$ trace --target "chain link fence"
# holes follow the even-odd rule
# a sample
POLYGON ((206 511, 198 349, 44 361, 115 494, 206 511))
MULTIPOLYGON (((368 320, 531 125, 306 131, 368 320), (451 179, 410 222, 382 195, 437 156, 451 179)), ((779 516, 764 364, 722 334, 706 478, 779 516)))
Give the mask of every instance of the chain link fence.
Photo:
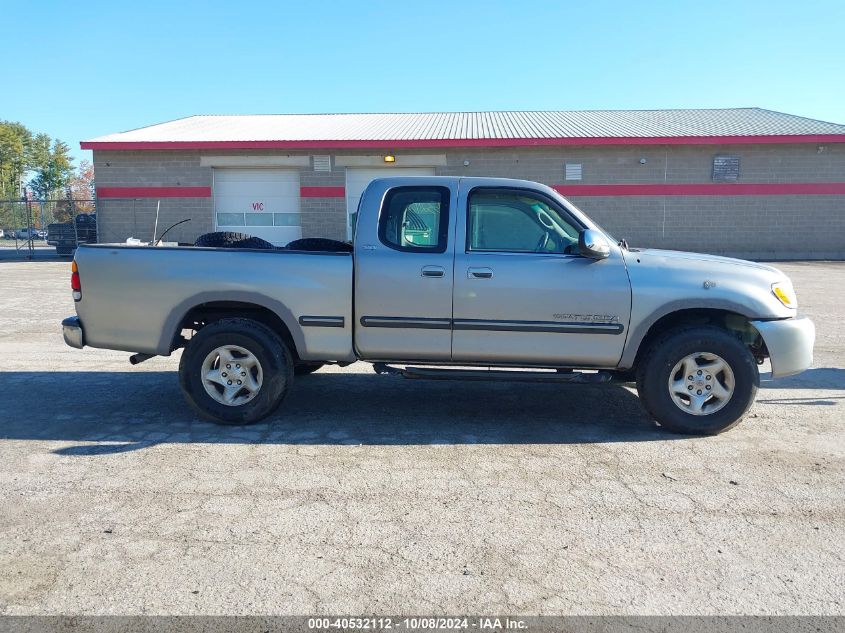
POLYGON ((32 257, 36 250, 56 249, 57 254, 71 256, 79 243, 97 243, 96 203, 93 199, 76 200, 66 199, 51 199, 49 200, 0 200, 0 248, 13 250, 24 256, 32 257))

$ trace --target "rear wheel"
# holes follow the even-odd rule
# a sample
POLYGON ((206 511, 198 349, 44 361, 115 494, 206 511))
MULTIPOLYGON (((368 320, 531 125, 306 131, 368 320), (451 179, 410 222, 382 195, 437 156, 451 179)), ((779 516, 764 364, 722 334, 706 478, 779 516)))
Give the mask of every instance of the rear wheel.
POLYGON ((726 330, 713 326, 699 326, 671 331, 655 340, 639 365, 637 372, 637 389, 644 407, 662 427, 678 433, 707 435, 717 434, 737 425, 753 403, 759 383, 759 375, 754 357, 744 344, 726 330))
POLYGON ((180 385, 187 401, 198 413, 220 424, 240 425, 259 421, 274 412, 286 394, 292 381, 293 367, 290 353, 281 339, 265 325, 247 319, 223 319, 204 327, 191 339, 182 356, 179 369, 180 385))

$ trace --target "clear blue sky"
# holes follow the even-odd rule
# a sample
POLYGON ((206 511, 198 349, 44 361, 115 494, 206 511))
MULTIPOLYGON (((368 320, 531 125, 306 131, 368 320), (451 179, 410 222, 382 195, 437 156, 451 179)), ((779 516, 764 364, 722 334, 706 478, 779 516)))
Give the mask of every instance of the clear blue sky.
POLYGON ((16 120, 72 144, 78 158, 88 155, 77 148, 80 140, 194 114, 355 112, 535 109, 632 109, 757 106, 845 124, 845 1, 829 0, 803 2, 772 0, 625 2, 427 0, 276 2, 34 2, 4 2, 2 21, 3 90, 0 94, 0 119, 16 120))

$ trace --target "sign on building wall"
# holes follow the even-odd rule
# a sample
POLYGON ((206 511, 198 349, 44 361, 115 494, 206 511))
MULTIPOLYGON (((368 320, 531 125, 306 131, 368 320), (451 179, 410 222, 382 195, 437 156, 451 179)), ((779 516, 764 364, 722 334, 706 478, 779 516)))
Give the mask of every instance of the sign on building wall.
POLYGON ((739 179, 740 159, 736 156, 716 156, 713 160, 713 166, 712 179, 716 182, 735 182, 739 179))

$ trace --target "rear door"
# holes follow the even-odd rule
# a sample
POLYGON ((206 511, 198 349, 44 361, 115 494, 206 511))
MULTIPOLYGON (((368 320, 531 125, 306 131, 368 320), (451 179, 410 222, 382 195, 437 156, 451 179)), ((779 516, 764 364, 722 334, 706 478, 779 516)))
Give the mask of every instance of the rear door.
POLYGON ((442 179, 409 178, 396 180, 375 180, 366 190, 361 203, 362 213, 358 220, 355 251, 355 339, 358 356, 368 360, 449 360, 451 356, 451 338, 453 251, 451 238, 454 234, 457 178, 446 182, 442 179))
POLYGON ((584 366, 611 367, 617 364, 622 352, 629 320, 631 295, 627 272, 620 252, 614 247, 609 258, 598 261, 577 255, 578 234, 583 227, 558 201, 543 193, 529 189, 479 186, 468 190, 462 185, 459 201, 455 260, 453 361, 556 366, 584 366))

